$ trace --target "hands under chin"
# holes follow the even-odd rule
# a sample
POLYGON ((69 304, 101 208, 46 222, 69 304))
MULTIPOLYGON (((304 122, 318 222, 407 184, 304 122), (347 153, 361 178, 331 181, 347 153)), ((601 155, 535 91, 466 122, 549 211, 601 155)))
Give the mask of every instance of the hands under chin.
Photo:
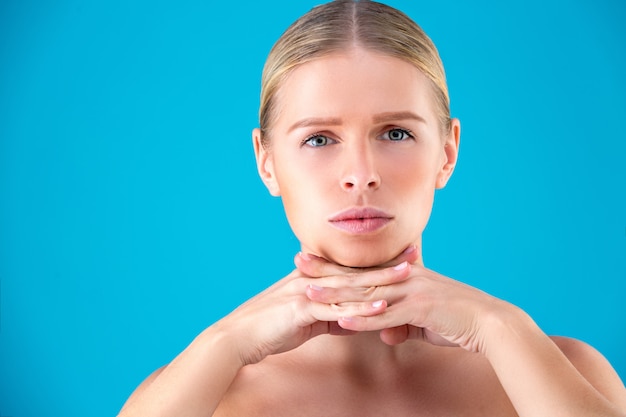
POLYGON ((322 258, 306 254, 296 255, 296 266, 303 275, 313 278, 323 278, 324 286, 310 285, 306 291, 307 298, 315 303, 330 306, 341 314, 336 324, 343 329, 354 331, 379 331, 381 340, 388 345, 400 344, 409 339, 420 339, 439 346, 460 346, 469 351, 480 351, 485 341, 485 328, 490 316, 502 309, 510 310, 508 304, 481 291, 427 269, 418 263, 418 251, 410 247, 389 263, 373 268, 351 268, 337 265, 322 258), (350 313, 341 317, 342 310, 350 313))

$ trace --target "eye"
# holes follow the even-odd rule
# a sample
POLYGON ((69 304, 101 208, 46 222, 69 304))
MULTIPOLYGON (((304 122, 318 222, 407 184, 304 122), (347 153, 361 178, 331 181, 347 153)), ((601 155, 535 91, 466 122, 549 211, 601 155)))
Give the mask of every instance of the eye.
POLYGON ((321 147, 329 145, 335 143, 335 141, 323 135, 317 134, 310 136, 306 139, 303 141, 303 145, 307 145, 313 147, 321 147))
POLYGON ((384 139, 392 141, 402 141, 404 140, 413 138, 413 136, 409 130, 397 128, 395 128, 387 131, 383 136, 384 139))

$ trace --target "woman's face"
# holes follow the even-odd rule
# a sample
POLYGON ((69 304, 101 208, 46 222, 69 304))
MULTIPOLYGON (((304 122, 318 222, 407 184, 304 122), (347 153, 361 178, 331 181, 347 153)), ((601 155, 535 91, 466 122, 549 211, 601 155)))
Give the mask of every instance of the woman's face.
POLYGON ((277 116, 272 127, 269 149, 261 147, 258 128, 253 134, 260 175, 272 194, 281 196, 289 223, 301 243, 303 252, 312 253, 342 265, 361 267, 380 265, 394 258, 412 243, 421 249, 421 236, 431 212, 435 189, 443 187, 452 172, 456 159, 460 128, 457 120, 453 120, 451 132, 442 138, 429 81, 416 67, 402 60, 359 48, 332 54, 298 66, 281 85, 277 97, 277 116))

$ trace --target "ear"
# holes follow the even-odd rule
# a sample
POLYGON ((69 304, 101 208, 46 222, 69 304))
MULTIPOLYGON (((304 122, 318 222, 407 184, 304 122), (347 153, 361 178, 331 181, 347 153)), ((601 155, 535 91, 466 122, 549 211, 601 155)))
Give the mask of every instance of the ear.
POLYGON ((458 155, 460 140, 460 121, 456 118, 451 120, 450 130, 446 138, 443 151, 444 153, 443 162, 436 179, 436 188, 439 189, 444 188, 452 174, 456 165, 458 155))
POLYGON ((252 137, 258 172, 263 182, 272 196, 280 196, 280 189, 276 179, 271 151, 264 147, 261 140, 262 138, 261 130, 259 128, 255 128, 252 133, 252 137))

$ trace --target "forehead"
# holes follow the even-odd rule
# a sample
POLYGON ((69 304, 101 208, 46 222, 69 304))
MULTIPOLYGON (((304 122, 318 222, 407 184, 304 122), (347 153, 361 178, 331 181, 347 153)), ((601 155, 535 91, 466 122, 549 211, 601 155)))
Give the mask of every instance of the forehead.
POLYGON ((430 81, 416 66, 404 60, 360 48, 355 48, 342 52, 332 53, 300 65, 291 72, 282 83, 277 93, 277 126, 304 117, 365 117, 380 113, 410 111, 417 113, 429 123, 436 124, 433 91, 430 81))

